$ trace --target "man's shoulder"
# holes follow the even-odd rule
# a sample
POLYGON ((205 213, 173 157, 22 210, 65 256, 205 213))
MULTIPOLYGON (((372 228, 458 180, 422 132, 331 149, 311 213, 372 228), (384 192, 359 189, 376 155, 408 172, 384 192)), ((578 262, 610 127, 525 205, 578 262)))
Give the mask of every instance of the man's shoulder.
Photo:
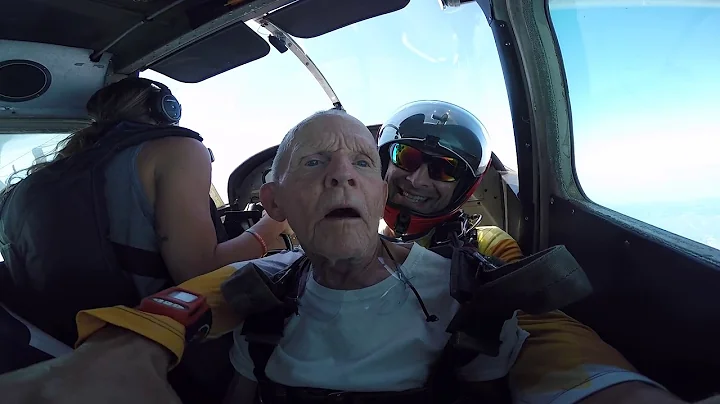
POLYGON ((505 231, 496 226, 480 226, 476 228, 477 234, 477 247, 479 252, 484 255, 496 257, 506 262, 513 262, 522 258, 523 254, 517 241, 505 231))
POLYGON ((406 275, 411 278, 418 276, 426 279, 429 277, 433 279, 437 277, 445 278, 449 276, 450 271, 451 260, 417 243, 410 243, 410 252, 401 266, 406 275))
POLYGON ((449 263, 450 260, 422 245, 417 242, 412 242, 410 243, 401 243, 410 249, 410 253, 405 261, 404 266, 417 265, 424 265, 429 264, 429 265, 441 263, 449 263))

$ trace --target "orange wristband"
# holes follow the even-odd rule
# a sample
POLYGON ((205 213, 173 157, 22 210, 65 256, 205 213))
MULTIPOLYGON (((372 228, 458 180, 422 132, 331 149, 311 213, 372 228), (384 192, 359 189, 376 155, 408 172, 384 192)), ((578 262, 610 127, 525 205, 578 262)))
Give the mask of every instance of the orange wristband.
POLYGON ((258 242, 261 246, 263 250, 261 257, 263 257, 267 254, 268 250, 267 244, 266 243, 261 236, 251 229, 249 229, 244 231, 252 235, 258 242))

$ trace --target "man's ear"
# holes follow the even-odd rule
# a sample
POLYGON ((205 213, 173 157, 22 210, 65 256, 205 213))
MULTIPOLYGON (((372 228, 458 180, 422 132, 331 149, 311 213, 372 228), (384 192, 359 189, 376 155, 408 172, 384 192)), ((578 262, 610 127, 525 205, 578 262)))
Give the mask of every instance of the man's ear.
POLYGON ((263 207, 271 218, 279 222, 286 221, 287 217, 283 209, 278 203, 278 191, 277 184, 273 182, 269 182, 262 185, 260 189, 260 200, 263 207))

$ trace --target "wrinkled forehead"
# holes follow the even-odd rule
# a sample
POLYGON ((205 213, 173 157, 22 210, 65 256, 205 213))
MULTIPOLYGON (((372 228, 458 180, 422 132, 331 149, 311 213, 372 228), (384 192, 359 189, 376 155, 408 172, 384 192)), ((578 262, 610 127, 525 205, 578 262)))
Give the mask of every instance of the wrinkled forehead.
POLYGON ((315 153, 326 153, 340 151, 363 153, 374 158, 378 157, 377 146, 371 133, 358 119, 348 115, 321 115, 311 120, 301 127, 295 134, 292 159, 298 158, 300 152, 304 155, 315 153))

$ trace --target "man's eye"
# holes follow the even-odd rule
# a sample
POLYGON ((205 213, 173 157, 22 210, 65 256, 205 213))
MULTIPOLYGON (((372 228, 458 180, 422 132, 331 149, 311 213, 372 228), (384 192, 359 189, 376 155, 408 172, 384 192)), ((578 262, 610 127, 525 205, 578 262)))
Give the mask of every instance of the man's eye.
POLYGON ((360 160, 356 163, 358 166, 365 167, 369 167, 372 165, 366 160, 360 160))
POLYGON ((312 160, 307 160, 305 164, 306 166, 310 166, 310 167, 319 165, 320 164, 320 160, 316 159, 310 159, 312 160))

